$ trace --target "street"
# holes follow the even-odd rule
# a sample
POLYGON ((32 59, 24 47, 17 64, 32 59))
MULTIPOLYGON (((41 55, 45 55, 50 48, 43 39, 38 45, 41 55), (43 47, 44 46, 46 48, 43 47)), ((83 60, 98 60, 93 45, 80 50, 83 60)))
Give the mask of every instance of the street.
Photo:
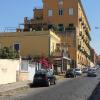
POLYGON ((98 34, 100 30, 100 15, 98 11, 100 8, 100 0, 41 0, 23 0, 9 0, 1 0, 0 4, 0 15, 1 13, 0 20, 0 100, 100 100, 100 43, 99 45, 100 38, 100 34, 98 34))
POLYGON ((88 100, 100 100, 100 83, 98 83, 97 87, 95 89, 92 94, 88 100))
MULTIPOLYGON (((28 90, 23 93, 18 94, 10 96, 9 95, 7 96, 1 97, 0 100, 87 100, 92 93, 92 91, 93 91, 100 80, 100 73, 99 73, 100 71, 98 71, 98 76, 96 77, 88 77, 84 76, 72 79, 63 79, 59 81, 58 81, 56 85, 53 85, 49 87, 42 87, 32 88, 28 90)), ((98 100, 96 99, 88 99, 91 100, 98 100)))

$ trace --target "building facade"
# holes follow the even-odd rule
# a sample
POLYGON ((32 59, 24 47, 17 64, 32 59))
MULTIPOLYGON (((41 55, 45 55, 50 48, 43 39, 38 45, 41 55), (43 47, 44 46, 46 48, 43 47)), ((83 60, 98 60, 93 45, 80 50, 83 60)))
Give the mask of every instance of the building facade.
POLYGON ((50 54, 51 56, 51 53, 55 51, 56 47, 56 44, 59 43, 60 43, 60 39, 54 32, 50 31, 37 31, 33 32, 22 32, 6 33, 0 33, 0 44, 1 48, 6 47, 11 47, 18 51, 22 57, 26 57, 31 56, 41 55, 44 54, 47 58, 50 54))
POLYGON ((97 58, 98 58, 96 53, 94 49, 92 47, 91 49, 91 61, 94 65, 95 67, 97 64, 97 58))
POLYGON ((33 58, 38 56, 40 57, 44 56, 46 58, 52 58, 53 62, 53 64, 56 66, 55 69, 57 72, 59 68, 60 70, 60 72, 66 71, 67 69, 67 65, 70 63, 66 63, 71 60, 69 59, 67 54, 66 51, 64 44, 61 43, 61 40, 59 36, 54 32, 50 30, 48 31, 40 31, 26 32, 22 32, 0 33, 0 47, 1 49, 5 47, 10 47, 14 49, 12 50, 15 50, 20 54, 18 55, 22 57, 20 58, 27 58, 31 57, 33 58), (58 66, 55 65, 60 65, 58 66))
MULTIPOLYGON (((70 57, 72 60, 72 67, 78 67, 82 68, 85 67, 90 66, 90 44, 91 38, 89 32, 90 34, 90 26, 83 7, 81 1, 81 0, 46 0, 42 0, 43 2, 43 9, 34 9, 34 17, 32 19, 28 19, 26 16, 24 19, 24 31, 31 31, 36 30, 34 31, 41 30, 47 30, 51 29, 55 31, 60 36, 61 40, 62 43, 67 45, 68 53, 70 57)), ((19 29, 17 29, 17 31, 22 31, 19 29)))
POLYGON ((97 63, 100 67, 100 55, 98 55, 97 58, 97 63))

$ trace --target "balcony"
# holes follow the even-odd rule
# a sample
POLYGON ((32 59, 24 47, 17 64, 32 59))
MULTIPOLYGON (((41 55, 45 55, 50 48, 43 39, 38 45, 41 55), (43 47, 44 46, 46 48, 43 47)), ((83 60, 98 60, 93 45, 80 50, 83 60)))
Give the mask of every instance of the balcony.
POLYGON ((82 51, 82 49, 80 43, 78 46, 78 49, 81 53, 82 51))
POLYGON ((83 27, 84 23, 84 22, 82 22, 81 24, 83 27))
POLYGON ((79 36, 82 36, 82 31, 80 31, 79 36))
POLYGON ((69 26, 64 29, 68 32, 75 32, 76 30, 76 28, 74 27, 69 27, 69 26))
POLYGON ((82 17, 80 17, 79 19, 80 23, 82 21, 82 17))
POLYGON ((80 44, 78 45, 78 49, 82 54, 83 52, 83 56, 84 55, 89 59, 92 57, 86 52, 88 51, 83 50, 80 44))
POLYGON ((91 42, 91 38, 89 33, 88 33, 87 29, 85 30, 87 37, 88 35, 88 37, 91 42))
POLYGON ((64 43, 58 43, 56 46, 56 47, 55 51, 52 52, 52 56, 55 57, 68 57, 68 51, 67 53, 68 50, 67 45, 64 43))
POLYGON ((86 29, 86 26, 83 26, 83 29, 86 29))
POLYGON ((86 44, 89 49, 91 49, 91 45, 90 47, 89 43, 86 43, 86 44))

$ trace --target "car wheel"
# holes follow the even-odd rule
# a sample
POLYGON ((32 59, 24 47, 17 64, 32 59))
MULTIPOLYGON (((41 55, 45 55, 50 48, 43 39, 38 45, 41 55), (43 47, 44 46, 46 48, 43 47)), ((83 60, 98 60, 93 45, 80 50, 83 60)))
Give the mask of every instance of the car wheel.
POLYGON ((56 80, 54 80, 54 86, 56 84, 56 80))
POLYGON ((51 84, 49 80, 47 86, 49 87, 51 84))

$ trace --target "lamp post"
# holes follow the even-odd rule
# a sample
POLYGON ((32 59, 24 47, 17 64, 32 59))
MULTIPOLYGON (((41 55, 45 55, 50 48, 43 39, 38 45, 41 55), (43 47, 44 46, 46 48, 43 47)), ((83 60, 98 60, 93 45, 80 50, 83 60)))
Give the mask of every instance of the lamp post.
POLYGON ((96 25, 95 29, 100 29, 100 27, 97 27, 96 25))

